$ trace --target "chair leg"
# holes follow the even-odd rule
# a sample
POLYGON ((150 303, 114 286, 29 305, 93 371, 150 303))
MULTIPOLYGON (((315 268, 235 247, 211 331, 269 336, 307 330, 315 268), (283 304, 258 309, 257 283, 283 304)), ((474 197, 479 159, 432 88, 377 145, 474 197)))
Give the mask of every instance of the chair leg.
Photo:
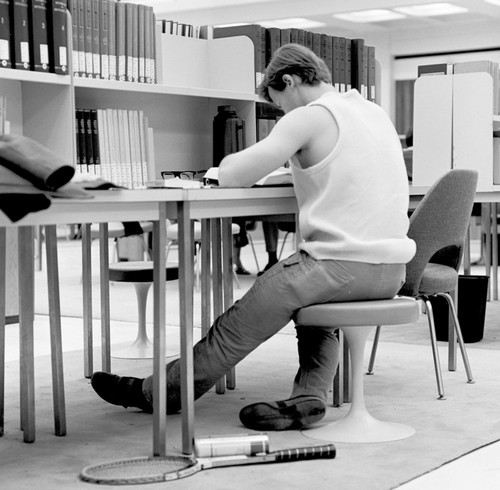
POLYGON ((451 296, 447 293, 439 293, 436 295, 444 297, 447 301, 451 312, 458 341, 461 352, 467 377, 467 382, 473 384, 474 381, 468 357, 466 351, 460 326, 454 303, 451 296))
POLYGON ((247 237, 249 242, 252 249, 253 254, 256 266, 258 271, 260 270, 260 267, 258 261, 257 256, 253 242, 251 235, 248 233, 247 232, 247 237))
POLYGON ((434 319, 432 306, 428 298, 423 298, 424 303, 426 308, 429 326, 433 356, 436 378, 438 389, 438 399, 442 400, 446 399, 444 392, 441 370, 437 342, 434 319))
POLYGON ((372 347, 369 363, 367 372, 365 373, 368 375, 373 375, 374 373, 373 369, 378 346, 379 339, 381 330, 381 326, 377 326, 372 347))
POLYGON ((286 242, 288 237, 290 233, 291 232, 286 232, 285 236, 284 236, 280 250, 278 257, 278 260, 281 260, 281 258, 286 242))

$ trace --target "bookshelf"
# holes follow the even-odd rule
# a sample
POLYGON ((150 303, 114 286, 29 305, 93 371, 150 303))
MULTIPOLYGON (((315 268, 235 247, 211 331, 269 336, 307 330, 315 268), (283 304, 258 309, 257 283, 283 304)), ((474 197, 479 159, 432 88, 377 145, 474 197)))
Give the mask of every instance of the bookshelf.
POLYGON ((413 186, 431 186, 437 178, 452 168, 473 168, 479 171, 477 191, 490 191, 500 189, 500 185, 493 183, 494 168, 493 151, 493 131, 500 131, 500 116, 493 114, 493 80, 490 74, 485 72, 449 75, 420 76, 415 83, 414 141, 413 160, 413 186))

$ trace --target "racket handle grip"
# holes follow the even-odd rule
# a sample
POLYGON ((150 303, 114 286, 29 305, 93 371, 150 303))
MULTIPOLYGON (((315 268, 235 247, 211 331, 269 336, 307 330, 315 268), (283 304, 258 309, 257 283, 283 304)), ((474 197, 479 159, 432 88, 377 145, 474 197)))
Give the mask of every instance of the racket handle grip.
POLYGON ((271 453, 275 458, 275 462, 284 462, 315 459, 331 459, 336 457, 336 447, 332 444, 327 445, 315 446, 299 448, 288 449, 275 451, 271 453))

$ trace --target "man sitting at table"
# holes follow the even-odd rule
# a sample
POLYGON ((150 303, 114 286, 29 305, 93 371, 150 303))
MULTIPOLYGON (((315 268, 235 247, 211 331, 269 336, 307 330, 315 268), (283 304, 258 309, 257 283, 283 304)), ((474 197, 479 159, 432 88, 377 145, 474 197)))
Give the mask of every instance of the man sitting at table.
MULTIPOLYGON (((341 94, 332 86, 330 73, 324 62, 308 49, 296 44, 288 44, 278 49, 268 66, 260 90, 261 97, 281 108, 285 112, 268 137, 248 148, 224 158, 219 169, 219 185, 231 187, 249 187, 289 159, 299 208, 299 227, 303 241, 296 253, 279 262, 258 278, 248 292, 216 320, 207 335, 193 347, 195 400, 212 388, 217 381, 251 352, 289 323, 300 308, 319 303, 391 298, 398 292, 405 279, 405 265, 415 254, 415 243, 407 237, 409 196, 407 179, 400 142, 392 122, 381 107, 364 99, 355 89, 341 94)), ((240 420, 248 428, 261 431, 297 429, 320 420, 325 415, 327 395, 338 365, 338 342, 334 331, 300 326, 297 330, 299 365, 289 400, 257 402, 240 411, 240 420)), ((97 372, 92 376, 92 386, 100 397, 112 404, 152 411, 152 377, 142 379, 97 372)), ((175 360, 167 364, 167 414, 180 411, 180 362, 175 360)))

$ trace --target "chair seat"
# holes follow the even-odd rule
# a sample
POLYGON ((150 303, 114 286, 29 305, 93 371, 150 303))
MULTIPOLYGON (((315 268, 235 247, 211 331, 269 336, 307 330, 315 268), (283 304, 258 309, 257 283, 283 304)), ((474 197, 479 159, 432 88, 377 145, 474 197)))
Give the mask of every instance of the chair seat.
POLYGON ((419 288, 419 294, 429 295, 441 292, 449 292, 455 290, 458 285, 458 272, 453 268, 440 264, 428 263, 425 268, 421 280, 419 288))
POLYGON ((406 324, 419 320, 419 306, 415 299, 401 296, 391 299, 347 302, 316 304, 299 310, 295 318, 296 323, 300 325, 324 327, 363 326, 390 325, 406 324))
MULTIPOLYGON (((109 264, 109 280, 113 282, 153 282, 153 261, 125 261, 109 264)), ((172 263, 166 263, 166 281, 179 279, 179 271, 178 264, 172 263)))
MULTIPOLYGON (((167 224, 166 235, 168 240, 177 241, 178 239, 178 223, 172 224, 167 224)), ((194 225, 193 237, 195 241, 201 241, 202 233, 201 228, 201 223, 195 220, 194 225)), ((233 223, 231 226, 231 231, 232 235, 238 234, 240 230, 239 225, 233 223)))

